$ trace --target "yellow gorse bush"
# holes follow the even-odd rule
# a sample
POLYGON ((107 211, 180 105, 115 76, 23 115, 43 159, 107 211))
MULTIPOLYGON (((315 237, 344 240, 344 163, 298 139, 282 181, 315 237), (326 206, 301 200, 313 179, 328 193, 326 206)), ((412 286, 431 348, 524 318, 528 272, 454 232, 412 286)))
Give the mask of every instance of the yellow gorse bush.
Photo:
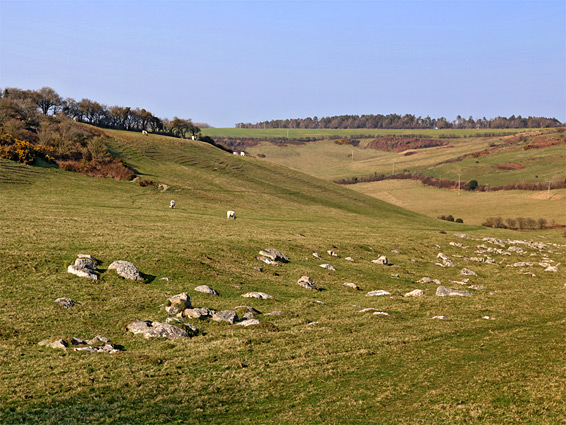
POLYGON ((50 154, 54 154, 54 148, 41 145, 36 145, 26 141, 17 139, 10 134, 2 134, 0 137, 0 157, 10 160, 20 162, 26 164, 32 164, 36 158, 42 158, 50 162, 55 159, 50 154))

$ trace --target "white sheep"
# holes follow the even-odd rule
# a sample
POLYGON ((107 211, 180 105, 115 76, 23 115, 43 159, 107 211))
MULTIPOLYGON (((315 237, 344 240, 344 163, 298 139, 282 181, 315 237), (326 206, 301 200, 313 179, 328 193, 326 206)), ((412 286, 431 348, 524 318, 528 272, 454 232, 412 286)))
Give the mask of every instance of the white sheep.
POLYGON ((238 155, 238 152, 237 151, 233 151, 233 155, 238 155))
POLYGON ((245 152, 240 152, 240 156, 243 156, 241 157, 245 156, 245 152))
POLYGON ((147 130, 143 129, 145 130, 142 130, 142 135, 147 136, 148 134, 147 130))
POLYGON ((169 208, 175 208, 176 203, 173 199, 172 201, 171 199, 169 208))
POLYGON ((227 211, 227 219, 231 219, 235 220, 236 219, 236 215, 234 211, 227 211))

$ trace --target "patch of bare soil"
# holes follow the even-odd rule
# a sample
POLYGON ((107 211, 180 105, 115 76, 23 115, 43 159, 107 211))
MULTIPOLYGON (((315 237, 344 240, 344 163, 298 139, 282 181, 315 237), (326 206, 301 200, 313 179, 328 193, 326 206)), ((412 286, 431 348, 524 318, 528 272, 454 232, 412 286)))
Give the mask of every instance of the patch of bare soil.
POLYGON ((419 149, 449 145, 448 141, 436 139, 420 138, 396 137, 379 137, 371 141, 366 145, 366 149, 373 149, 392 152, 401 152, 412 149, 419 149))
POLYGON ((526 168, 526 166, 519 162, 515 161, 513 162, 501 163, 497 165, 496 164, 496 169, 499 170, 503 171, 516 170, 526 168))

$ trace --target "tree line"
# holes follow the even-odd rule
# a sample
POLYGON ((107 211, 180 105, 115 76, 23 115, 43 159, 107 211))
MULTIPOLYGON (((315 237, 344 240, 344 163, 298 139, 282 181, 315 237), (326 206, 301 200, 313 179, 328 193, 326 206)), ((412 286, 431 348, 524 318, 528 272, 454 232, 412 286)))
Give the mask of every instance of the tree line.
POLYGON ((151 131, 157 133, 185 138, 189 137, 196 137, 207 124, 194 124, 192 120, 175 117, 171 120, 157 117, 145 109, 137 107, 110 106, 85 98, 78 101, 72 98, 63 98, 53 89, 49 87, 44 87, 38 90, 24 90, 17 88, 6 88, 0 92, 0 125, 12 120, 19 121, 26 127, 37 126, 43 117, 50 115, 54 116, 62 114, 76 121, 101 127, 134 131, 151 131))
POLYGON ((367 114, 365 115, 342 115, 318 118, 317 116, 304 118, 271 120, 254 123, 237 123, 235 127, 244 128, 268 128, 319 129, 439 129, 495 129, 518 128, 544 128, 562 126, 561 122, 555 118, 514 116, 508 117, 499 117, 488 119, 486 117, 474 119, 471 115, 468 119, 458 115, 456 120, 450 121, 444 117, 436 118, 416 116, 411 114, 400 115, 396 114, 381 115, 367 114))

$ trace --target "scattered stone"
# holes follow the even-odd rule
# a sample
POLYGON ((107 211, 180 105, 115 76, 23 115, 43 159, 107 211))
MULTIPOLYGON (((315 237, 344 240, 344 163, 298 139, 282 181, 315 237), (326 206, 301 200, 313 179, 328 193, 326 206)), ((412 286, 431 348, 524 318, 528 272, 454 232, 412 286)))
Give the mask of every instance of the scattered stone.
POLYGON ((467 238, 467 234, 461 233, 455 233, 453 236, 464 239, 467 238))
POLYGON ((277 262, 267 257, 263 256, 256 256, 255 258, 260 261, 264 262, 265 264, 277 266, 278 264, 277 262))
POLYGON ((68 266, 67 272, 76 275, 80 277, 86 277, 90 279, 96 280, 98 279, 98 275, 93 271, 89 269, 83 268, 74 265, 74 264, 68 266))
POLYGON ((332 265, 328 264, 322 264, 319 266, 328 270, 335 271, 335 269, 332 265))
POLYGON ((104 343, 106 344, 111 343, 111 340, 106 337, 99 335, 98 335, 93 338, 85 342, 89 345, 92 345, 98 343, 104 343))
POLYGON ((356 290, 357 290, 361 289, 354 283, 350 282, 346 282, 342 285, 356 290))
POLYGON ((457 247, 464 249, 467 249, 468 247, 469 246, 465 246, 461 243, 454 242, 450 242, 449 245, 457 247))
POLYGON ((100 263, 100 261, 94 257, 88 254, 77 254, 77 258, 82 259, 88 259, 95 263, 100 263))
POLYGON ((407 297, 413 297, 424 296, 425 294, 424 290, 416 289, 412 291, 405 294, 404 296, 407 297))
POLYGON ((495 319, 489 316, 483 316, 482 319, 489 320, 495 320, 495 319))
POLYGON ((127 261, 121 260, 117 260, 119 261, 115 261, 108 266, 108 269, 115 269, 118 275, 126 279, 137 281, 143 281, 145 280, 140 273, 133 263, 127 261))
POLYGON ((53 302, 57 303, 66 309, 74 306, 75 304, 75 302, 71 299, 67 297, 61 297, 63 298, 58 298, 53 302))
POLYGON ((416 260, 412 258, 409 260, 413 263, 417 262, 416 261, 416 260))
POLYGON ((239 319, 236 312, 234 311, 228 310, 224 310, 214 314, 211 319, 218 322, 226 321, 224 322, 229 322, 230 324, 234 324, 235 322, 239 320, 239 319))
POLYGON ((283 314, 282 311, 273 311, 269 313, 264 314, 267 316, 278 316, 283 314))
POLYGON ((198 335, 199 331, 196 327, 191 324, 187 323, 180 319, 170 317, 166 319, 166 323, 168 324, 172 324, 180 328, 185 330, 190 337, 194 337, 194 336, 198 335))
POLYGON ((264 270, 262 267, 258 267, 257 266, 253 267, 253 269, 261 273, 265 271, 264 270))
POLYGON ((240 295, 243 297, 248 298, 266 299, 273 299, 273 296, 270 295, 262 292, 251 292, 240 295))
POLYGON ((71 345, 85 345, 89 344, 85 340, 74 337, 72 337, 71 340, 71 345))
POLYGON ((175 339, 181 337, 189 337, 187 331, 177 326, 171 324, 160 322, 156 322, 148 320, 143 321, 141 320, 137 320, 127 325, 127 330, 135 334, 141 333, 146 338, 151 338, 155 337, 162 338, 175 339))
POLYGON ((377 259, 370 261, 373 263, 385 265, 388 265, 388 261, 387 257, 386 257, 382 255, 377 259))
POLYGON ((371 291, 367 293, 366 292, 366 296, 375 296, 390 295, 390 292, 388 292, 384 290, 374 290, 376 291, 371 291))
POLYGON ((319 322, 317 321, 312 321, 314 322, 309 322, 308 325, 310 326, 319 324, 319 322))
POLYGON ((477 273, 473 271, 466 268, 463 268, 460 273, 460 275, 477 276, 477 273))
POLYGON ((334 257, 338 257, 338 254, 335 252, 331 250, 327 250, 327 252, 330 256, 334 257))
POLYGON ((548 265, 544 271, 547 272, 558 272, 558 270, 557 266, 548 265))
POLYGON ((322 258, 317 252, 313 252, 312 254, 315 258, 319 259, 323 259, 322 258))
POLYGON ((436 294, 438 296, 472 296, 472 295, 469 291, 463 290, 457 290, 448 288, 443 286, 439 286, 437 289, 436 294))
POLYGON ((451 259, 446 255, 442 253, 438 253, 437 258, 440 258, 442 261, 442 263, 435 263, 438 265, 444 267, 455 267, 455 265, 451 259))
POLYGON ((398 274, 391 274, 391 277, 395 278, 399 278, 402 277, 398 274))
POLYGON ((255 316, 252 312, 248 312, 246 313, 242 316, 242 320, 247 320, 256 318, 255 317, 255 316))
POLYGON ((95 262, 90 259, 86 258, 77 258, 74 263, 75 266, 79 268, 91 270, 93 271, 97 269, 95 262))
POLYGON ((433 247, 439 250, 441 249, 440 245, 436 244, 433 244, 433 247))
POLYGON ((488 237, 484 237, 483 240, 498 246, 504 247, 506 246, 504 242, 501 240, 496 238, 488 237))
POLYGON ((182 311, 182 317, 187 317, 187 318, 203 320, 210 318, 215 314, 215 311, 205 307, 202 307, 198 308, 188 308, 182 311))
POLYGON ((316 303, 323 305, 327 305, 327 304, 319 300, 315 300, 316 303))
POLYGON ((361 310, 357 311, 357 313, 364 313, 372 311, 377 311, 379 310, 375 308, 371 308, 371 307, 369 308, 365 308, 361 310))
POLYGON ((454 283, 461 285, 466 285, 469 279, 465 279, 461 281, 456 281, 452 280, 449 282, 454 283))
POLYGON ((241 326, 248 327, 246 326, 256 325, 260 324, 260 321, 257 319, 250 318, 252 319, 247 319, 241 322, 236 324, 236 325, 241 326))
POLYGON ((249 306, 236 306, 234 309, 238 312, 237 310, 241 309, 246 310, 248 311, 246 312, 250 312, 254 314, 262 314, 262 313, 253 307, 249 306))
POLYGON ((507 250, 507 251, 514 252, 518 254, 524 254, 525 252, 522 248, 515 246, 509 246, 507 250))
POLYGON ((194 288, 194 290, 198 292, 205 293, 211 295, 217 296, 219 295, 218 292, 213 289, 207 285, 201 285, 194 288))
POLYGON ((399 251, 395 249, 390 251, 395 254, 400 254, 400 251, 399 251))
POLYGON ((268 258, 274 261, 285 263, 287 263, 288 259, 284 254, 277 250, 272 248, 271 248, 259 251, 260 255, 268 258))
POLYGON ((178 294, 171 297, 167 300, 167 305, 165 309, 170 316, 175 315, 187 309, 192 308, 191 302, 189 294, 185 292, 185 293, 178 294))
POLYGON ((377 311, 373 313, 373 315, 384 316, 390 316, 390 314, 386 312, 378 311, 377 311))
POLYGON ((158 280, 163 280, 168 282, 172 280, 171 278, 167 277, 163 277, 158 280))
POLYGON ((66 350, 69 344, 62 339, 61 339, 51 342, 50 343, 48 339, 42 341, 38 343, 38 345, 43 346, 48 346, 46 347, 61 349, 66 350))
POLYGON ((350 257, 346 257, 345 260, 347 261, 354 262, 355 260, 354 259, 350 257))
POLYGON ((311 278, 305 275, 300 278, 297 283, 300 286, 307 289, 311 289, 318 290, 317 286, 311 278))
POLYGON ((441 285, 442 284, 440 280, 438 279, 433 279, 432 282, 438 285, 441 285))
POLYGON ((424 277, 422 278, 415 283, 429 283, 433 280, 429 277, 424 277))
POLYGON ((439 320, 446 320, 446 317, 444 316, 434 316, 430 319, 439 320))
POLYGON ((99 353, 114 354, 119 352, 120 350, 116 348, 111 344, 104 344, 106 345, 94 347, 92 346, 79 347, 73 348, 73 350, 78 352, 99 353))

